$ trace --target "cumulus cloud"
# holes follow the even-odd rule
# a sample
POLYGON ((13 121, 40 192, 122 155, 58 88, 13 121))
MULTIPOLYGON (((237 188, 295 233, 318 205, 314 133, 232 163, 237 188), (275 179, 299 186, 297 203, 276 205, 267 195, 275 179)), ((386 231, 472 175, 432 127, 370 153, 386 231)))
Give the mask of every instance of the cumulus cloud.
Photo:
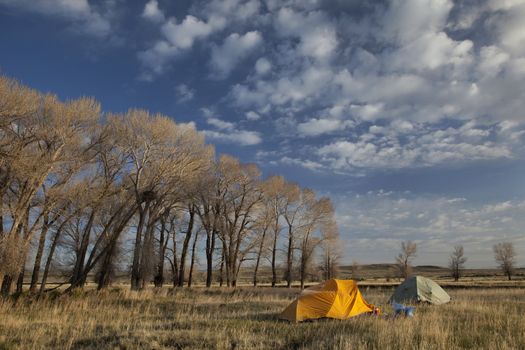
POLYGON ((334 25, 324 12, 320 11, 313 11, 306 14, 298 12, 288 7, 284 7, 279 10, 275 23, 276 30, 282 35, 295 37, 300 39, 300 43, 297 48, 303 55, 319 60, 323 60, 330 59, 334 53, 338 44, 336 32, 334 25))
POLYGON ((245 114, 246 118, 247 119, 253 121, 259 120, 262 117, 259 114, 253 111, 249 111, 245 114))
POLYGON ((214 141, 220 142, 231 143, 237 144, 243 146, 247 146, 256 145, 262 142, 262 139, 259 133, 255 131, 237 130, 233 130, 230 132, 224 132, 208 130, 203 131, 203 132, 207 139, 214 141))
POLYGON ((109 2, 104 3, 96 9, 86 0, 41 0, 37 1, 27 0, 0 0, 0 5, 5 5, 23 11, 27 11, 36 12, 45 15, 61 18, 71 23, 73 30, 85 34, 102 38, 109 37, 112 33, 111 19, 113 14, 113 3, 109 2))
POLYGON ((229 74, 240 61, 251 53, 263 41, 262 36, 258 31, 251 31, 241 35, 235 33, 231 34, 226 38, 221 46, 214 46, 212 50, 210 64, 214 71, 217 77, 224 78, 228 76, 229 74))
POLYGON ((224 130, 233 130, 235 126, 235 124, 230 122, 224 121, 220 119, 212 117, 211 117, 207 119, 207 123, 219 129, 224 130))
POLYGON ((295 158, 292 158, 285 156, 278 161, 282 164, 297 166, 314 171, 322 170, 323 166, 323 165, 319 163, 313 161, 307 160, 303 160, 295 158))
POLYGON ((156 76, 165 72, 166 68, 177 55, 192 48, 196 40, 205 38, 214 32, 223 29, 226 23, 224 18, 213 16, 206 21, 200 19, 191 15, 187 15, 182 21, 178 22, 175 18, 171 17, 163 22, 160 27, 162 38, 156 41, 152 46, 145 50, 139 52, 137 55, 143 66, 144 70, 139 78, 150 81, 156 76))
POLYGON ((204 130, 202 132, 208 140, 227 143, 232 143, 244 146, 256 145, 262 142, 261 134, 258 132, 239 129, 235 123, 225 121, 217 117, 215 117, 213 112, 204 108, 203 112, 206 118, 206 123, 215 128, 215 130, 204 130))
POLYGON ((459 7, 464 6, 469 12, 474 7, 454 3, 447 0, 424 0, 420 1, 391 1, 387 5, 364 9, 361 25, 352 25, 352 15, 337 16, 315 6, 283 5, 273 3, 273 21, 280 45, 273 55, 264 57, 272 60, 273 79, 249 79, 232 87, 230 96, 236 105, 245 108, 269 106, 273 112, 288 115, 300 115, 303 123, 309 113, 310 120, 321 110, 336 108, 347 111, 343 118, 357 118, 362 120, 397 119, 438 122, 445 119, 479 119, 491 122, 523 118, 524 91, 517 86, 525 73, 520 64, 525 62, 521 52, 520 26, 523 21, 516 21, 522 8, 519 2, 496 7, 487 1, 475 5, 482 14, 471 21, 478 28, 470 28, 459 36, 451 30, 451 21, 457 20, 459 7), (495 35, 475 35, 484 28, 494 28, 495 35), (312 72, 323 73, 313 79, 305 79, 312 72), (319 31, 324 43, 315 40, 319 31), (345 43, 346 49, 341 49, 339 43, 345 43), (511 39, 504 41, 506 34, 511 39))
POLYGON ((191 88, 185 84, 180 84, 175 88, 176 92, 177 100, 179 103, 183 103, 189 101, 193 99, 195 95, 195 90, 191 88))
POLYGON ((345 121, 346 120, 314 118, 302 123, 298 124, 298 131, 300 135, 307 136, 317 136, 321 135, 343 130, 354 125, 353 121, 349 120, 345 121))
POLYGON ((272 67, 271 62, 267 59, 263 57, 261 58, 260 58, 256 61, 255 66, 256 73, 259 75, 264 75, 270 72, 272 67))
POLYGON ((400 121, 396 121, 386 126, 380 126, 374 125, 369 128, 370 134, 361 134, 358 139, 352 141, 344 140, 336 141, 323 146, 318 149, 317 153, 326 164, 336 170, 377 169, 386 169, 391 168, 398 169, 412 167, 427 167, 445 163, 462 162, 508 158, 512 158, 512 145, 494 142, 491 138, 491 133, 496 133, 498 128, 494 125, 487 129, 478 128, 471 121, 457 128, 434 129, 430 124, 420 124, 416 127, 411 123, 400 121), (407 133, 411 136, 406 138, 407 133))
POLYGON ((151 0, 146 3, 142 15, 142 17, 155 23, 160 23, 164 21, 165 19, 164 13, 159 9, 157 0, 151 0))

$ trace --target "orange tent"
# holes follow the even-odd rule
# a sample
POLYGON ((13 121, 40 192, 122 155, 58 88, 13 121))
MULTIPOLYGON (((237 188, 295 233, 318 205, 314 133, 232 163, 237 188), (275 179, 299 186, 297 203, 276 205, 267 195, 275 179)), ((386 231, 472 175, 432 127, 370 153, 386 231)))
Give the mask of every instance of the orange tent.
POLYGON ((294 322, 302 321, 310 319, 326 318, 347 319, 363 313, 372 313, 376 310, 375 306, 366 302, 360 292, 355 281, 351 280, 342 280, 332 279, 323 283, 306 289, 281 313, 279 318, 294 322))

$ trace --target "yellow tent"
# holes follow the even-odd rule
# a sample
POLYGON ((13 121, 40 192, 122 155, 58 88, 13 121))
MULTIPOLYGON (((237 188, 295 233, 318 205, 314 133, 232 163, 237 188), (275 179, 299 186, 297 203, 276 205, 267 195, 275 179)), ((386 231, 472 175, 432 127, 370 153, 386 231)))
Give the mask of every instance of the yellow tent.
POLYGON ((351 280, 342 280, 332 279, 323 283, 306 289, 281 313, 279 318, 294 322, 303 321, 309 319, 327 318, 346 319, 356 316, 363 313, 374 313, 375 306, 366 302, 360 292, 355 281, 351 280))

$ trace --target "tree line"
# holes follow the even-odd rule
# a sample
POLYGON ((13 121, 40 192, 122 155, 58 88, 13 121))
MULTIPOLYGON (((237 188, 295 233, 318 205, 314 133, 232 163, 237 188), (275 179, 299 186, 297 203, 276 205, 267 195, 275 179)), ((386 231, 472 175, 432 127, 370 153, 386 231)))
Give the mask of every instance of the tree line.
MULTIPOLYGON (((515 270, 516 260, 516 253, 513 242, 501 242, 493 245, 494 258, 501 271, 508 279, 510 281, 515 270)), ((404 242, 401 242, 401 251, 395 259, 397 268, 398 268, 400 277, 406 279, 413 273, 412 260, 416 257, 417 249, 417 244, 412 241, 408 241, 404 242)), ((455 245, 453 250, 449 258, 448 267, 454 280, 458 282, 463 273, 467 259, 465 255, 463 245, 455 245)))
POLYGON ((151 283, 159 287, 169 282, 175 286, 191 285, 197 257, 206 262, 206 287, 217 281, 221 285, 236 286, 241 268, 252 270, 253 285, 257 285, 261 266, 265 265, 271 272, 272 287, 284 279, 288 287, 297 279, 302 287, 314 268, 323 270, 323 278, 331 278, 337 268, 340 252, 333 205, 329 199, 278 176, 263 179, 256 164, 245 164, 230 155, 215 156, 214 146, 205 143, 204 137, 190 125, 177 123, 165 116, 135 109, 122 114, 103 113, 99 103, 90 97, 63 102, 53 95, 35 91, 7 77, 0 77, 0 266, 1 294, 7 296, 14 290, 21 293, 25 279, 30 281, 29 291, 42 294, 45 290, 53 266, 59 265, 69 289, 82 288, 92 277, 100 290, 111 284, 117 271, 128 270, 131 289, 139 290, 151 283))

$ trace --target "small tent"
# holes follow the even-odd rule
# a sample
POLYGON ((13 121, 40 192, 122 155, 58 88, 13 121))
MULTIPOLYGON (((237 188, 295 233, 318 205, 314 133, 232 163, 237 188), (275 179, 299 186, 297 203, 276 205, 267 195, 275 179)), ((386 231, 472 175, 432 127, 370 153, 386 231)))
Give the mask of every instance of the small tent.
POLYGON ((394 294, 390 297, 390 302, 396 302, 400 303, 405 302, 427 302, 431 304, 438 305, 446 303, 450 301, 450 297, 437 283, 430 279, 420 276, 412 276, 407 279, 395 289, 394 294))
POLYGON ((306 289, 281 313, 279 318, 290 321, 295 322, 311 319, 327 318, 346 319, 364 313, 372 313, 375 309, 374 305, 367 303, 362 296, 355 281, 351 280, 342 280, 332 279, 323 283, 306 289))

